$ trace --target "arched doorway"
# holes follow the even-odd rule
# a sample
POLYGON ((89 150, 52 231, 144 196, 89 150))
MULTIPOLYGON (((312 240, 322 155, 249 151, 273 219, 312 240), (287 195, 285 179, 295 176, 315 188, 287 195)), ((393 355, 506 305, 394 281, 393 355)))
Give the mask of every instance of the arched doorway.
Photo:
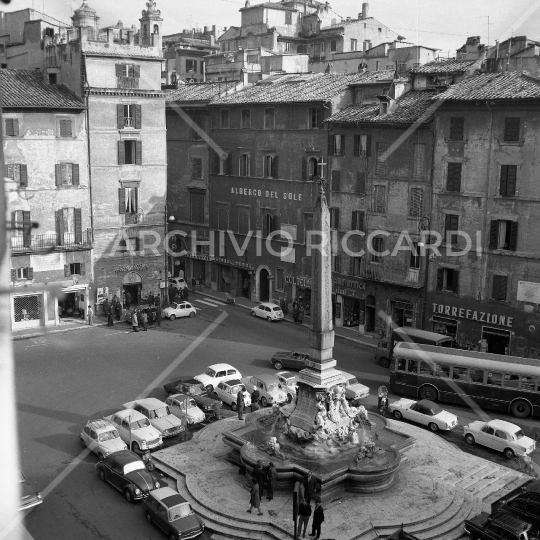
POLYGON ((131 297, 131 301, 130 305, 139 305, 141 296, 142 284, 142 279, 139 273, 133 272, 128 272, 123 279, 123 304, 126 305, 126 295, 129 291, 131 297))
POLYGON ((369 295, 366 297, 365 308, 365 333, 373 333, 375 329, 375 323, 376 307, 375 298, 373 295, 369 295))
POLYGON ((258 278, 259 300, 261 302, 265 302, 269 301, 270 295, 270 282, 269 278, 270 272, 264 267, 259 270, 258 278))

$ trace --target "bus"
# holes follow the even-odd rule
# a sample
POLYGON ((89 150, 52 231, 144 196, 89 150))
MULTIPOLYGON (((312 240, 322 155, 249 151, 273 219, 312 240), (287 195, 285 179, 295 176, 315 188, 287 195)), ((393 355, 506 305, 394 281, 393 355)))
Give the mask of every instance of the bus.
POLYGON ((478 352, 401 342, 394 347, 390 378, 390 388, 394 392, 426 400, 447 402, 470 407, 475 405, 482 408, 508 412, 517 418, 540 417, 540 360, 478 352))

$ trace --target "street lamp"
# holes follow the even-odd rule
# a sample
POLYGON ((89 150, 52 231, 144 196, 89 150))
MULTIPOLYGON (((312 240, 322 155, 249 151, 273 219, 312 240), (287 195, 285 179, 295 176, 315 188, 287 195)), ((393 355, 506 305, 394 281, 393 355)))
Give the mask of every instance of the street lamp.
POLYGON ((163 304, 164 306, 168 297, 168 235, 169 229, 168 225, 175 222, 175 217, 172 215, 168 216, 167 204, 165 204, 164 224, 165 236, 164 240, 165 274, 165 283, 163 304))

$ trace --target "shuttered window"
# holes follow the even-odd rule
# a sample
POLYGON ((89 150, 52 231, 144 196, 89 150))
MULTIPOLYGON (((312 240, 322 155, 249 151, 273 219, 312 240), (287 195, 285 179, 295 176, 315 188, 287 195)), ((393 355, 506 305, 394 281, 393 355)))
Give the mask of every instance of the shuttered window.
POLYGON ((387 171, 387 167, 386 154, 388 145, 384 142, 378 142, 376 148, 376 167, 375 172, 377 176, 382 176, 386 175, 387 171))
POLYGON ((240 158, 239 169, 239 176, 246 177, 250 176, 250 158, 249 154, 241 154, 240 158))
POLYGON ((322 128, 322 109, 318 108, 310 108, 309 111, 310 124, 310 128, 315 129, 322 128))
POLYGON ((500 184, 500 195, 502 196, 511 197, 516 195, 517 165, 501 165, 500 184))
POLYGON ((137 214, 139 206, 138 205, 139 200, 138 189, 137 187, 120 187, 119 190, 119 214, 137 214))
POLYGON ((351 257, 350 260, 350 265, 349 272, 351 276, 353 276, 357 277, 361 276, 361 267, 362 257, 351 257))
POLYGON ((425 144, 421 143, 413 145, 413 179, 421 179, 425 177, 425 144))
POLYGON ((285 282, 285 272, 283 268, 276 268, 276 290, 282 291, 284 290, 285 282))
POLYGON ((492 220, 490 227, 489 245, 490 249, 499 249, 513 251, 517 251, 518 229, 518 222, 507 220, 492 220))
POLYGON ((204 203, 205 203, 205 192, 190 191, 191 221, 194 223, 204 223, 205 221, 204 203))
POLYGON ((6 176, 16 182, 20 188, 24 187, 28 187, 28 179, 27 164, 9 164, 5 166, 5 172, 6 176))
POLYGON ((249 229, 250 225, 250 221, 249 212, 246 210, 240 210, 238 216, 238 230, 239 234, 248 234, 249 229))
POLYGON ((423 206, 423 199, 424 193, 423 189, 419 188, 411 188, 410 194, 409 217, 421 217, 424 211, 423 206))
POLYGON ((459 271, 449 268, 439 268, 437 272, 437 290, 458 293, 459 289, 459 271))
POLYGON ((446 214, 445 217, 445 234, 444 241, 453 244, 457 244, 457 236, 450 232, 459 230, 459 215, 446 214))
POLYGON ((386 213, 386 186, 377 185, 374 186, 373 205, 373 212, 378 214, 382 214, 386 213))
POLYGON ((353 230, 364 231, 365 229, 364 222, 365 224, 365 212, 363 211, 353 211, 352 214, 351 226, 351 230, 353 230))
POLYGON ((274 129, 275 125, 275 109, 271 108, 267 108, 269 109, 265 109, 264 124, 264 128, 267 129, 274 129))
POLYGON ((454 141, 462 141, 464 138, 464 117, 451 117, 450 120, 450 127, 449 140, 454 141))
POLYGON ((5 135, 9 137, 15 137, 19 136, 19 124, 18 119, 9 118, 5 120, 5 135))
POLYGON ((493 278, 492 295, 492 299, 496 300, 505 301, 507 300, 507 293, 508 277, 500 275, 494 275, 493 278))
POLYGON ((221 109, 220 112, 220 127, 223 128, 229 128, 229 110, 227 109, 221 109))
POLYGON ((251 110, 249 109, 242 109, 241 114, 241 128, 244 129, 250 129, 251 127, 251 110))
POLYGON ((340 209, 338 208, 330 208, 330 228, 333 229, 339 229, 340 221, 340 209))
POLYGON ((338 135, 333 135, 333 154, 336 155, 344 155, 345 153, 345 136, 340 134, 336 134, 338 135))
POLYGON ((359 171, 358 173, 357 171, 356 188, 356 193, 359 194, 365 194, 366 192, 366 172, 364 171, 359 171))
POLYGON ((218 229, 223 231, 227 231, 229 228, 229 215, 228 210, 229 209, 221 207, 223 208, 219 208, 218 215, 218 229))
POLYGON ((56 186, 59 187, 72 185, 75 186, 79 185, 79 164, 69 164, 64 163, 60 164, 55 164, 55 178, 56 186))
POLYGON ((370 153, 371 140, 371 136, 367 135, 354 135, 354 142, 353 155, 356 157, 368 157, 370 153))
POLYGON ((332 267, 331 266, 332 271, 337 273, 341 273, 341 255, 337 254, 333 254, 332 257, 331 261, 332 267))
POLYGON ((520 117, 505 117, 504 136, 504 142, 518 142, 520 139, 520 117))
POLYGON ((119 165, 134 164, 138 165, 142 165, 142 142, 133 140, 118 141, 118 161, 119 165))
POLYGON ((333 192, 337 192, 341 191, 341 171, 334 171, 336 170, 332 171, 331 182, 331 189, 333 192))
POLYGON ((70 119, 60 119, 59 122, 59 137, 72 137, 72 120, 70 119))
POLYGON ((371 263, 382 263, 382 254, 385 250, 385 238, 381 236, 377 236, 372 238, 371 263))
POLYGON ((453 192, 461 192, 462 163, 448 163, 447 172, 447 181, 446 190, 453 192))
POLYGON ((203 178, 202 165, 202 159, 200 158, 192 158, 192 175, 191 175, 193 179, 201 179, 203 178))

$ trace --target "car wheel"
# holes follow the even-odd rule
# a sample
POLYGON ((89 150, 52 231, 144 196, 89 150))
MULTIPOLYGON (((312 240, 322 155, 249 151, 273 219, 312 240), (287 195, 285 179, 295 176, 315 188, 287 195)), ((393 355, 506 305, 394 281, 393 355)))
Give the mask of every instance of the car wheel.
POLYGON ((268 403, 267 399, 263 396, 261 399, 261 404, 264 408, 265 407, 269 404, 268 403))
POLYGON ((189 317, 191 318, 195 317, 195 312, 190 312, 189 317))
POLYGON ((431 386, 426 386, 421 387, 419 394, 420 398, 423 399, 435 402, 438 400, 438 394, 436 390, 431 386))
POLYGON ((428 426, 431 431, 433 432, 437 432, 439 430, 439 426, 435 423, 434 422, 430 422, 428 426))
POLYGON ((272 322, 272 318, 271 317, 267 317, 267 321, 270 322, 272 322))
POLYGON ((531 406, 525 401, 519 400, 512 403, 511 408, 511 414, 518 418, 528 418, 531 414, 531 406))
POLYGON ((106 477, 105 473, 103 469, 99 469, 99 476, 102 481, 106 481, 106 477))
POLYGON ((256 317, 256 314, 253 310, 251 313, 252 317, 256 317))
POLYGON ((126 499, 128 503, 132 503, 134 502, 133 497, 129 489, 126 489, 124 492, 125 499, 126 499))
POLYGON ((399 420, 403 419, 403 417, 402 413, 398 410, 394 410, 393 413, 394 419, 395 417, 398 421, 399 420))
POLYGON ((387 358, 381 358, 380 363, 382 367, 387 368, 388 368, 390 364, 390 360, 387 358))
POLYGON ((174 314, 171 314, 169 318, 171 321, 174 321, 176 317, 174 314))
POLYGON ((292 394, 288 394, 287 397, 287 403, 291 403, 293 398, 292 394))
POLYGON ((138 443, 134 442, 132 445, 132 451, 135 453, 139 454, 141 451, 138 443))
POLYGON ((213 385, 210 384, 206 386, 206 389, 208 393, 212 393, 214 388, 213 385))
POLYGON ((146 518, 149 523, 152 523, 152 518, 149 512, 146 512, 146 518))
POLYGON ((233 411, 237 411, 237 404, 236 402, 232 402, 231 404, 231 408, 233 411))
POLYGON ((277 370, 281 370, 283 368, 283 364, 279 361, 276 361, 273 363, 273 367, 277 370))
POLYGON ((475 439, 473 435, 471 434, 467 434, 465 437, 465 441, 470 445, 474 445, 475 443, 475 439))
POLYGON ((511 459, 515 458, 515 452, 510 448, 506 448, 503 452, 506 458, 511 459))
POLYGON ((101 462, 104 461, 104 455, 100 452, 99 451, 97 458, 98 456, 98 460, 101 462))

